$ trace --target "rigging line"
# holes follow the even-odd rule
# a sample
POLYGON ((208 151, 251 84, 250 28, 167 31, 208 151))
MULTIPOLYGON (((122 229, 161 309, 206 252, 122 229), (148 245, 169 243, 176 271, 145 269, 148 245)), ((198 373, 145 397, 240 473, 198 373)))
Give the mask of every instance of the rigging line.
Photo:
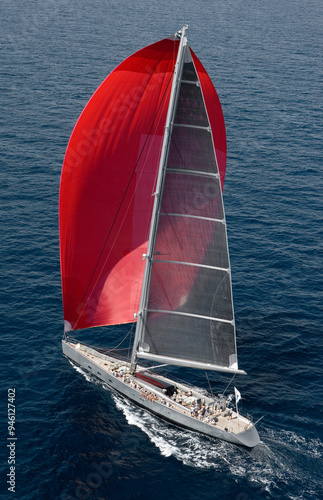
POLYGON ((127 338, 131 333, 131 331, 133 327, 133 324, 127 333, 121 341, 116 346, 112 348, 107 350, 107 352, 110 352, 114 350, 118 349, 118 348, 127 338))
POLYGON ((236 375, 237 374, 234 374, 226 388, 223 393, 223 396, 232 382, 236 375))
POLYGON ((214 395, 212 390, 209 378, 207 373, 205 370, 205 375, 208 382, 209 388, 213 399, 214 399, 214 395))
MULTIPOLYGON (((129 335, 131 336, 131 332, 133 328, 133 323, 131 327, 128 331, 122 340, 116 346, 109 349, 105 349, 104 352, 104 353, 108 353, 113 351, 119 348, 120 345, 126 340, 129 335)), ((82 345, 89 348, 98 349, 98 350, 103 348, 99 346, 97 346, 93 345, 95 344, 90 344, 86 342, 82 341, 82 345)), ((77 343, 79 343, 79 340, 69 335, 68 338, 69 342, 71 340, 77 343)), ((121 349, 124 350, 128 348, 126 348, 121 349)))
MULTIPOLYGON (((99 263, 115 223, 118 215, 127 193, 132 180, 141 157, 151 132, 157 116, 162 105, 168 88, 173 76, 175 69, 175 67, 171 73, 171 74, 167 83, 166 88, 163 95, 159 105, 154 116, 152 123, 147 135, 130 178, 119 206, 109 232, 106 238, 99 256, 85 291, 79 306, 76 313, 72 324, 74 328, 77 324, 86 305, 87 301, 84 304, 84 300, 89 289, 90 285, 99 263)), ((101 274, 100 272, 98 279, 95 284, 96 284, 101 274)))

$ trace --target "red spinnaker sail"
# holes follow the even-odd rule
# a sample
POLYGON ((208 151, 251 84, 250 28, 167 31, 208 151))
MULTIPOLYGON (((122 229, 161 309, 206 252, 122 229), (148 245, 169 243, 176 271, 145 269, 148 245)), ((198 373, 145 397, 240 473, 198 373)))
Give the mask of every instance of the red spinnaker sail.
MULTIPOLYGON (((69 141, 63 165, 60 189, 59 221, 60 227, 60 250, 64 316, 73 330, 95 326, 125 323, 133 321, 134 313, 138 311, 145 263, 141 256, 146 252, 159 163, 173 74, 179 43, 177 39, 164 39, 139 51, 124 61, 109 75, 94 94, 80 116, 69 141)), ((223 115, 218 97, 211 81, 198 59, 193 55, 212 129, 213 139, 223 186, 226 158, 226 142, 223 115)))

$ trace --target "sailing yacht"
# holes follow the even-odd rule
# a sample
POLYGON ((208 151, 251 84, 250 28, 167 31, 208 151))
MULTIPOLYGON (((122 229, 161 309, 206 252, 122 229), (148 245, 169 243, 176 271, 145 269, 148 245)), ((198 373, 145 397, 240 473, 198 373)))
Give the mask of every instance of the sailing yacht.
POLYGON ((69 359, 139 406, 173 424, 209 436, 252 448, 260 442, 256 428, 251 419, 241 415, 233 402, 238 400, 238 391, 232 396, 208 394, 192 385, 160 374, 160 366, 173 365, 232 374, 245 374, 238 366, 229 256, 222 193, 226 163, 226 138, 223 114, 218 96, 204 67, 189 46, 185 26, 175 35, 143 48, 122 62, 103 82, 87 104, 77 122, 67 148, 61 176, 59 217, 60 229, 60 249, 64 320, 63 354, 69 359), (75 331, 98 326, 109 326, 118 324, 136 324, 131 356, 127 360, 111 350, 86 345, 80 338, 74 340, 75 331))

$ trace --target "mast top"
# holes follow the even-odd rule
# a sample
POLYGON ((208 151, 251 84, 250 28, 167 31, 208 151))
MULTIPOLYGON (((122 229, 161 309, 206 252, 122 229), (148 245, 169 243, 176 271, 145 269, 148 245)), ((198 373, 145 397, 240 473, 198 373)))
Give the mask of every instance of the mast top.
POLYGON ((179 39, 180 39, 185 36, 185 33, 188 28, 188 25, 185 24, 182 29, 176 32, 174 36, 179 39))

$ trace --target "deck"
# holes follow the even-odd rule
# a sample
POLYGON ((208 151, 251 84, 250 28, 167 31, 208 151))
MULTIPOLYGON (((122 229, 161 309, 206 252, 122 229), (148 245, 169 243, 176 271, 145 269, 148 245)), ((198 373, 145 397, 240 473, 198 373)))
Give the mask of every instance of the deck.
POLYGON ((185 415, 201 421, 211 426, 237 435, 247 430, 251 424, 249 420, 229 408, 227 408, 221 409, 214 403, 214 399, 190 387, 167 378, 160 375, 152 374, 143 367, 137 366, 137 372, 133 375, 129 375, 130 363, 118 360, 105 354, 101 354, 94 350, 86 347, 78 343, 74 348, 81 351, 84 356, 94 363, 109 375, 118 379, 131 388, 139 393, 141 397, 151 401, 165 405, 185 415), (177 392, 170 396, 165 393, 164 386, 176 386, 177 392), (142 380, 135 375, 139 374, 147 375, 147 380, 142 380), (160 388, 153 384, 150 379, 160 382, 160 388))

